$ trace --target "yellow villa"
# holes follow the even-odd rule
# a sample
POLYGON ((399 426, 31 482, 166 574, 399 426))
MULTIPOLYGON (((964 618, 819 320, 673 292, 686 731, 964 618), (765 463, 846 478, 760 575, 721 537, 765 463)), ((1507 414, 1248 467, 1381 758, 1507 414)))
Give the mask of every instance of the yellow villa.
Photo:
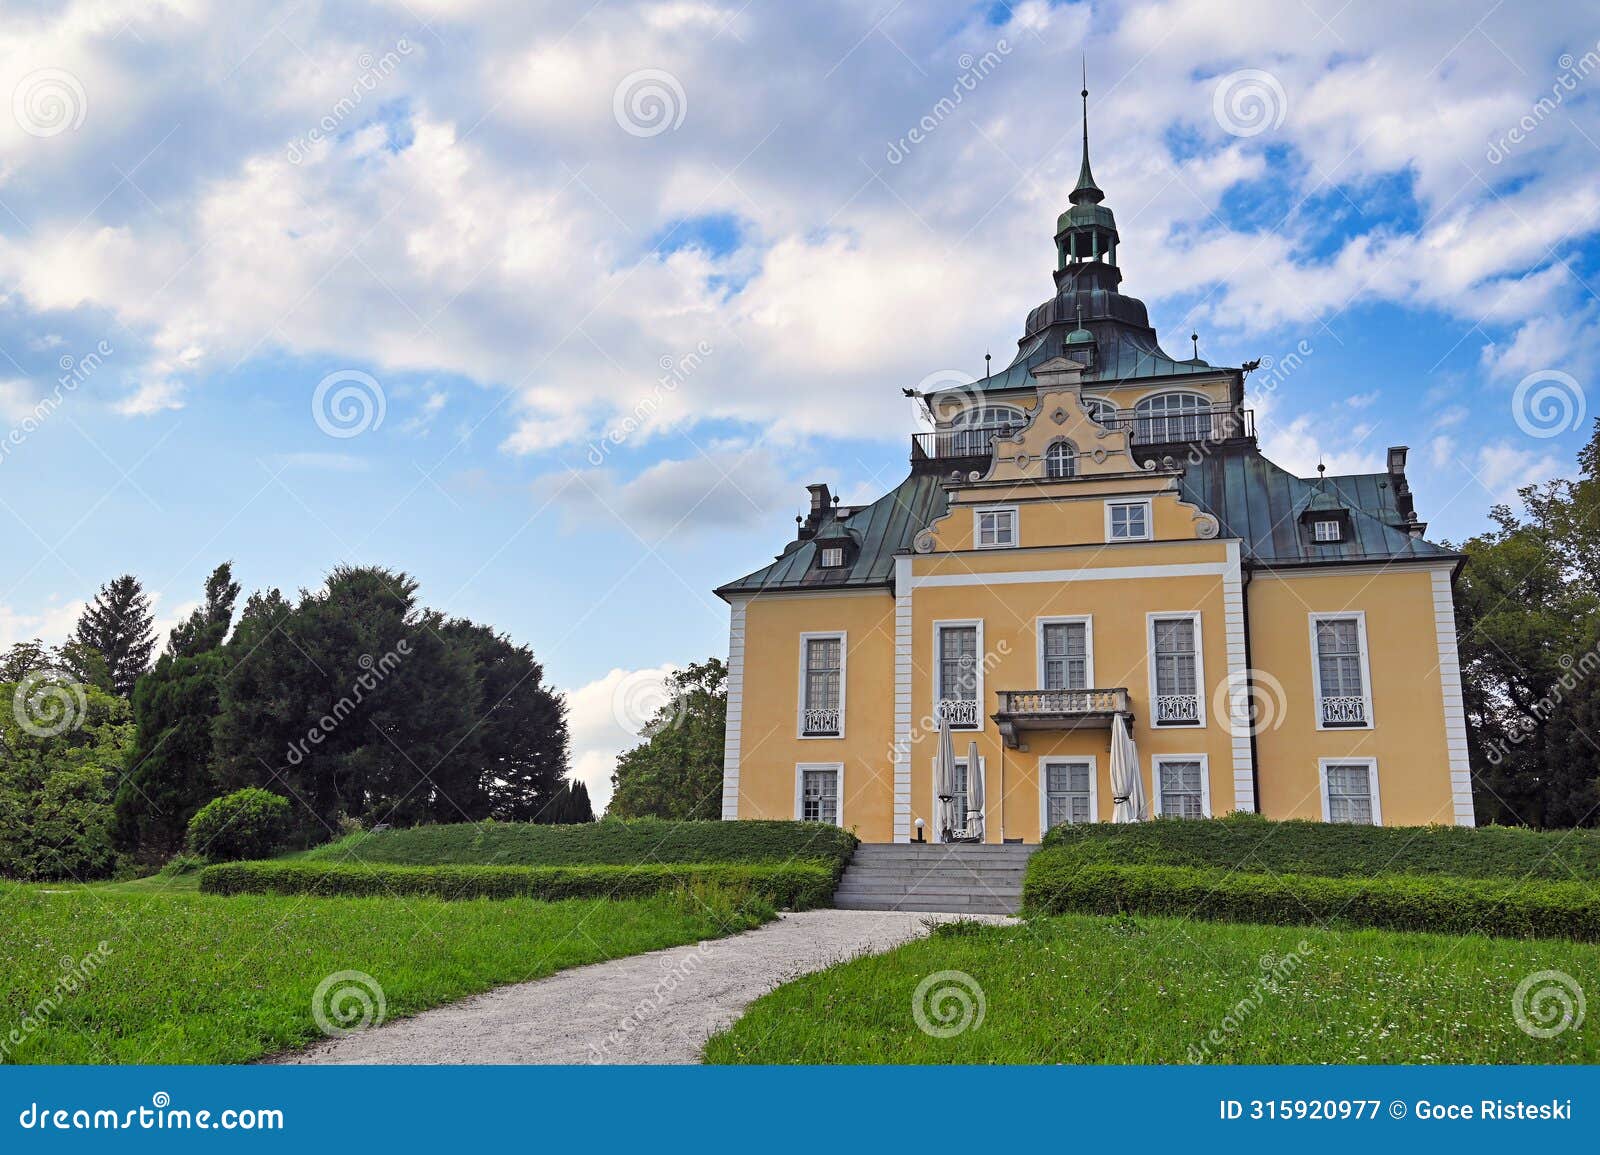
POLYGON ((1055 295, 1029 313, 1014 361, 973 384, 920 393, 932 430, 913 436, 909 477, 871 505, 843 507, 818 483, 797 536, 772 563, 717 590, 731 607, 723 818, 806 819, 842 824, 870 843, 934 841, 1036 842, 1054 824, 1112 820, 1111 745, 1119 717, 1131 737, 1150 814, 1206 817, 1247 810, 1271 817, 1390 824, 1473 823, 1452 591, 1461 556, 1427 541, 1406 478, 1406 447, 1390 448, 1384 473, 1298 478, 1261 455, 1243 390, 1248 371, 1164 353, 1142 302, 1121 292, 1116 222, 1090 172, 1086 130, 1081 175, 1055 231, 1055 295), (948 719, 958 760, 947 811, 935 783, 940 719, 948 719), (967 812, 974 774, 982 776, 982 802, 971 821, 941 822, 940 814, 967 812))

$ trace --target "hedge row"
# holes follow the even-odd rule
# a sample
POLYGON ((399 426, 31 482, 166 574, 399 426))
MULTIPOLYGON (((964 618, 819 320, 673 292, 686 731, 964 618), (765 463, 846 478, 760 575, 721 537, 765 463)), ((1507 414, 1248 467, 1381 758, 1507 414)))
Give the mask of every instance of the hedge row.
POLYGON ((302 860, 216 864, 201 871, 200 892, 215 895, 262 894, 311 894, 323 896, 421 896, 450 899, 529 897, 549 901, 579 898, 637 898, 688 887, 713 886, 755 893, 777 906, 799 910, 829 905, 839 872, 834 863, 813 861, 778 864, 704 864, 625 866, 540 867, 456 865, 417 867, 308 862, 302 860))
POLYGON ((1366 878, 1249 874, 1189 867, 1086 865, 1047 850, 1033 856, 1024 884, 1024 909, 1031 914, 1085 913, 1107 915, 1125 912, 1283 925, 1328 923, 1399 930, 1514 937, 1568 938, 1586 942, 1600 941, 1600 902, 1588 884, 1569 882, 1502 882, 1395 875, 1366 878))
POLYGON ((351 859, 400 865, 477 864, 542 866, 595 864, 784 862, 801 859, 832 859, 844 864, 852 855, 858 840, 847 831, 828 824, 781 821, 686 821, 606 819, 595 823, 558 826, 535 824, 490 822, 425 826, 352 836, 308 852, 305 859, 332 861, 351 859))
POLYGON ((1237 814, 1218 819, 1187 820, 1164 818, 1145 823, 1064 825, 1049 831, 1043 845, 1071 853, 1080 863, 1214 867, 1269 873, 1302 873, 1335 877, 1392 874, 1442 875, 1494 879, 1539 878, 1554 880, 1600 879, 1600 830, 1544 832, 1512 827, 1379 827, 1300 821, 1270 821, 1257 815, 1237 814))

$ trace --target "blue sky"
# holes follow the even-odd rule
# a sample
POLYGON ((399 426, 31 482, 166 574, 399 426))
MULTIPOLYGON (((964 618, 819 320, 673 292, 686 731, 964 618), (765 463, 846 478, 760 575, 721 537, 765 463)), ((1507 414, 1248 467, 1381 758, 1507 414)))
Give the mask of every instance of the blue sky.
POLYGON ((1595 412, 1600 33, 1571 16, 1486 2, 1437 6, 1177 0, 1156 4, 528 4, 425 0, 304 6, 101 3, 4 4, 0 35, 0 236, 0 641, 64 635, 84 599, 116 573, 139 574, 165 622, 185 612, 212 566, 230 558, 246 588, 314 586, 338 562, 381 563, 416 575, 430 604, 492 624, 533 647, 572 702, 578 770, 602 798, 613 755, 663 669, 725 650, 727 610, 709 591, 781 549, 812 480, 866 501, 898 481, 915 421, 900 387, 1010 359, 1027 310, 1049 296, 1053 223, 1078 172, 1078 61, 1088 56, 1094 170, 1121 227, 1125 290, 1144 299, 1169 351, 1185 356, 1193 329, 1213 362, 1299 359, 1256 404, 1263 449, 1300 473, 1379 468, 1387 445, 1409 444, 1418 508, 1436 538, 1469 536, 1521 483, 1567 472, 1595 412), (340 416, 339 389, 365 400, 340 416))

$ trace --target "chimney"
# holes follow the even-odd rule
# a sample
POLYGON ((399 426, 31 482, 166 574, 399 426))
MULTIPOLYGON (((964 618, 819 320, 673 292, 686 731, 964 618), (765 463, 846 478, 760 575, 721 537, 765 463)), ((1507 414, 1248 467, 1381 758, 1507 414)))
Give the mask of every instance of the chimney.
POLYGON ((1394 492, 1396 508, 1402 520, 1401 528, 1414 538, 1421 538, 1427 525, 1418 519, 1414 506, 1414 499, 1405 475, 1409 446, 1390 446, 1387 451, 1387 470, 1394 492))
POLYGON ((798 537, 803 540, 813 537, 823 522, 831 513, 832 499, 828 485, 824 483, 814 483, 807 486, 810 497, 809 514, 800 528, 798 537))

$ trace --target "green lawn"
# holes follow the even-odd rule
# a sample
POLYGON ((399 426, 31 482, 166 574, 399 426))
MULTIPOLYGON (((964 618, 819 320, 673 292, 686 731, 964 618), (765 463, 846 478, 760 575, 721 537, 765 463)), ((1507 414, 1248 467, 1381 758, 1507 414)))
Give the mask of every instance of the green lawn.
POLYGON ((703 901, 665 896, 643 900, 543 902, 524 900, 445 902, 427 899, 264 897, 219 898, 163 891, 151 880, 76 889, 0 884, 0 974, 5 978, 0 1009, 0 1046, 10 1050, 3 1061, 33 1063, 230 1063, 248 1061, 322 1038, 312 1014, 313 995, 322 979, 338 971, 364 971, 381 987, 390 1019, 504 984, 541 977, 561 969, 714 937, 753 926, 766 914, 740 912, 713 893, 703 901), (108 949, 83 981, 72 977, 73 962, 94 954, 102 940, 108 949), (25 1029, 20 1046, 4 1036, 14 1028, 25 1029))
POLYGON ((397 865, 436 865, 451 864, 539 866, 765 862, 812 860, 848 861, 858 841, 849 832, 827 824, 786 821, 684 821, 607 819, 594 823, 558 826, 538 824, 488 822, 420 826, 377 833, 360 832, 314 848, 299 856, 310 861, 356 861, 397 865))
MULTIPOLYGON (((1594 1063, 1600 1060, 1600 1029, 1591 1021, 1548 1039, 1532 1038, 1519 1029, 1512 1005, 1518 983, 1533 971, 1562 970, 1592 995, 1600 991, 1600 948, 1576 943, 1193 922, 1156 918, 1064 916, 1003 928, 964 924, 883 955, 857 959, 784 985, 756 1002, 734 1026, 710 1041, 706 1060, 718 1063, 1345 1063, 1594 1063), (982 989, 985 1011, 983 1022, 949 1038, 932 1037, 917 1027, 912 1000, 920 981, 940 971, 963 971, 982 989)), ((941 1005, 959 1021, 960 1003, 952 999, 941 1005)))

